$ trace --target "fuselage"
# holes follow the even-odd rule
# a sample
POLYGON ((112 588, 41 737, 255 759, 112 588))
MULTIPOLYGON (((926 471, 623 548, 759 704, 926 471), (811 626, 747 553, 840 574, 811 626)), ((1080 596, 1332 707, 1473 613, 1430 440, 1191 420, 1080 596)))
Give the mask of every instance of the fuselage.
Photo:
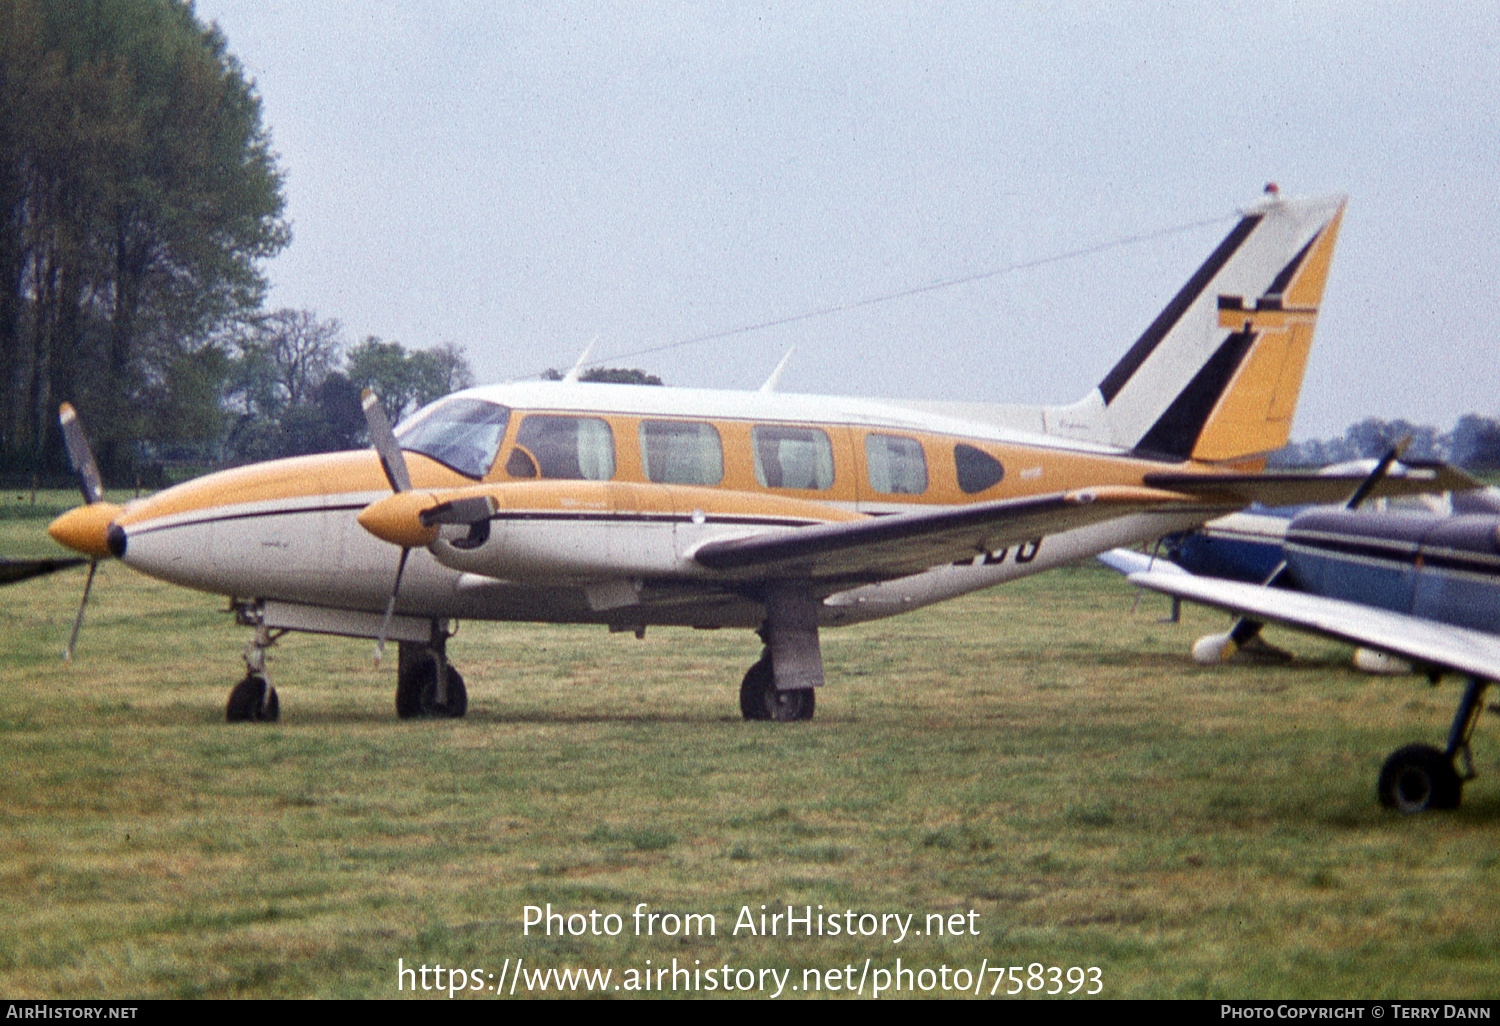
POLYGON ((1500 516, 1481 514, 1450 516, 1415 512, 1366 513, 1337 510, 1317 510, 1299 515, 1288 527, 1284 552, 1297 587, 1308 592, 1492 633, 1500 633, 1500 516))
MULTIPOLYGON (((113 518, 109 544, 126 564, 153 577, 216 594, 361 611, 381 610, 391 592, 400 546, 415 546, 400 588, 397 613, 419 617, 607 623, 622 630, 666 623, 705 627, 756 626, 765 613, 754 585, 696 564, 692 553, 706 542, 835 521, 1108 485, 1139 485, 1148 472, 1193 466, 1136 458, 1106 446, 1018 432, 993 419, 958 419, 895 404, 842 398, 570 383, 526 383, 475 388, 446 398, 408 418, 397 430, 416 491, 442 496, 482 493, 495 508, 483 523, 394 544, 361 526, 359 516, 392 493, 374 452, 350 452, 280 460, 214 473, 128 505, 113 518)), ((1210 513, 1178 512, 1125 516, 893 580, 854 581, 823 598, 821 621, 830 625, 887 616, 1200 522, 1210 513)))
MULTIPOLYGON (((1170 560, 1195 575, 1260 583, 1284 560, 1288 570, 1277 586, 1493 633, 1500 633, 1500 516, 1493 512, 1457 514, 1412 508, 1353 511, 1331 505, 1288 510, 1239 513, 1216 519, 1199 530, 1172 537, 1167 547, 1170 560)), ((1454 507, 1493 508, 1493 499, 1455 501, 1454 507)))

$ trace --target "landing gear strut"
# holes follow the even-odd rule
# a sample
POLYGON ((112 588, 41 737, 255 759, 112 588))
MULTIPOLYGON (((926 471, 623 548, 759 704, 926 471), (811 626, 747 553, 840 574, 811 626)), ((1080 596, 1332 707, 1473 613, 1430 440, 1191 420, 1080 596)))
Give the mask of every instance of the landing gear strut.
POLYGON ((816 693, 812 688, 780 690, 775 686, 770 653, 768 649, 747 672, 742 681, 740 692, 740 706, 743 718, 750 721, 766 721, 787 722, 812 719, 814 713, 816 693))
POLYGON ((447 661, 445 648, 446 636, 435 632, 433 641, 429 643, 400 642, 399 647, 398 678, 396 694, 396 710, 399 718, 462 718, 467 711, 467 694, 462 675, 447 661))
POLYGON ((742 716, 747 720, 786 722, 812 719, 815 706, 815 688, 823 684, 823 676, 817 617, 821 602, 806 588, 793 585, 777 585, 768 589, 766 597, 767 618, 759 633, 765 644, 761 657, 747 672, 741 683, 740 702, 742 716))
POLYGON ((1378 784, 1379 800, 1384 807, 1408 814, 1432 810, 1457 808, 1461 801, 1463 783, 1475 777, 1469 743, 1481 708, 1483 695, 1490 682, 1471 677, 1451 725, 1447 746, 1443 751, 1426 744, 1407 745, 1395 751, 1383 765, 1378 784))
POLYGON ((226 708, 226 722, 276 722, 279 718, 279 699, 275 688, 270 686, 266 663, 266 651, 284 632, 273 632, 261 621, 255 624, 255 635, 243 654, 247 669, 246 676, 231 689, 226 708))

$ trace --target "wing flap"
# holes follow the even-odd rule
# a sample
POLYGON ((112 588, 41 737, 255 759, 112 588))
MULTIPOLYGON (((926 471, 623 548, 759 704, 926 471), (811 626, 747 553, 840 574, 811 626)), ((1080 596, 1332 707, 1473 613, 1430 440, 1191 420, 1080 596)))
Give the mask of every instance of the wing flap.
POLYGON ((1168 508, 1175 510, 1197 503, 1195 499, 1175 492, 1141 487, 1110 486, 933 510, 814 525, 741 538, 709 542, 696 549, 692 558, 704 567, 731 575, 874 581, 892 579, 1057 532, 1077 528, 1137 512, 1168 508))
POLYGON ((1128 581, 1141 587, 1239 614, 1394 654, 1415 662, 1500 682, 1500 637, 1399 613, 1303 593, 1189 575, 1152 571, 1130 575, 1128 581))

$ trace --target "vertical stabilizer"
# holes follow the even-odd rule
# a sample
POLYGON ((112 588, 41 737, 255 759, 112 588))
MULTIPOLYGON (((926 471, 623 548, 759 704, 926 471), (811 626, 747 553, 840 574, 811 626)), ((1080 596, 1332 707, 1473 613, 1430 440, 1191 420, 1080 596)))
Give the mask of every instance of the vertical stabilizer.
POLYGON ((1156 457, 1178 460, 1230 461, 1256 456, 1278 449, 1287 441, 1346 198, 1282 199, 1275 195, 1248 211, 1094 391, 1074 406, 1046 410, 1048 433, 1088 438, 1156 457))

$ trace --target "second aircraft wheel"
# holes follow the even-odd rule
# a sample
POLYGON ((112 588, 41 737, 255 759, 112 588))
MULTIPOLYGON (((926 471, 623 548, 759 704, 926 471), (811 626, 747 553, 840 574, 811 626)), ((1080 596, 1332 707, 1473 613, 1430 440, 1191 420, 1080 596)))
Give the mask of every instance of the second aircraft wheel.
POLYGON ((1379 800, 1384 807, 1408 814, 1435 809, 1457 808, 1461 801, 1462 781, 1450 758, 1441 751, 1429 745, 1411 744, 1396 750, 1383 765, 1378 784, 1379 800))

